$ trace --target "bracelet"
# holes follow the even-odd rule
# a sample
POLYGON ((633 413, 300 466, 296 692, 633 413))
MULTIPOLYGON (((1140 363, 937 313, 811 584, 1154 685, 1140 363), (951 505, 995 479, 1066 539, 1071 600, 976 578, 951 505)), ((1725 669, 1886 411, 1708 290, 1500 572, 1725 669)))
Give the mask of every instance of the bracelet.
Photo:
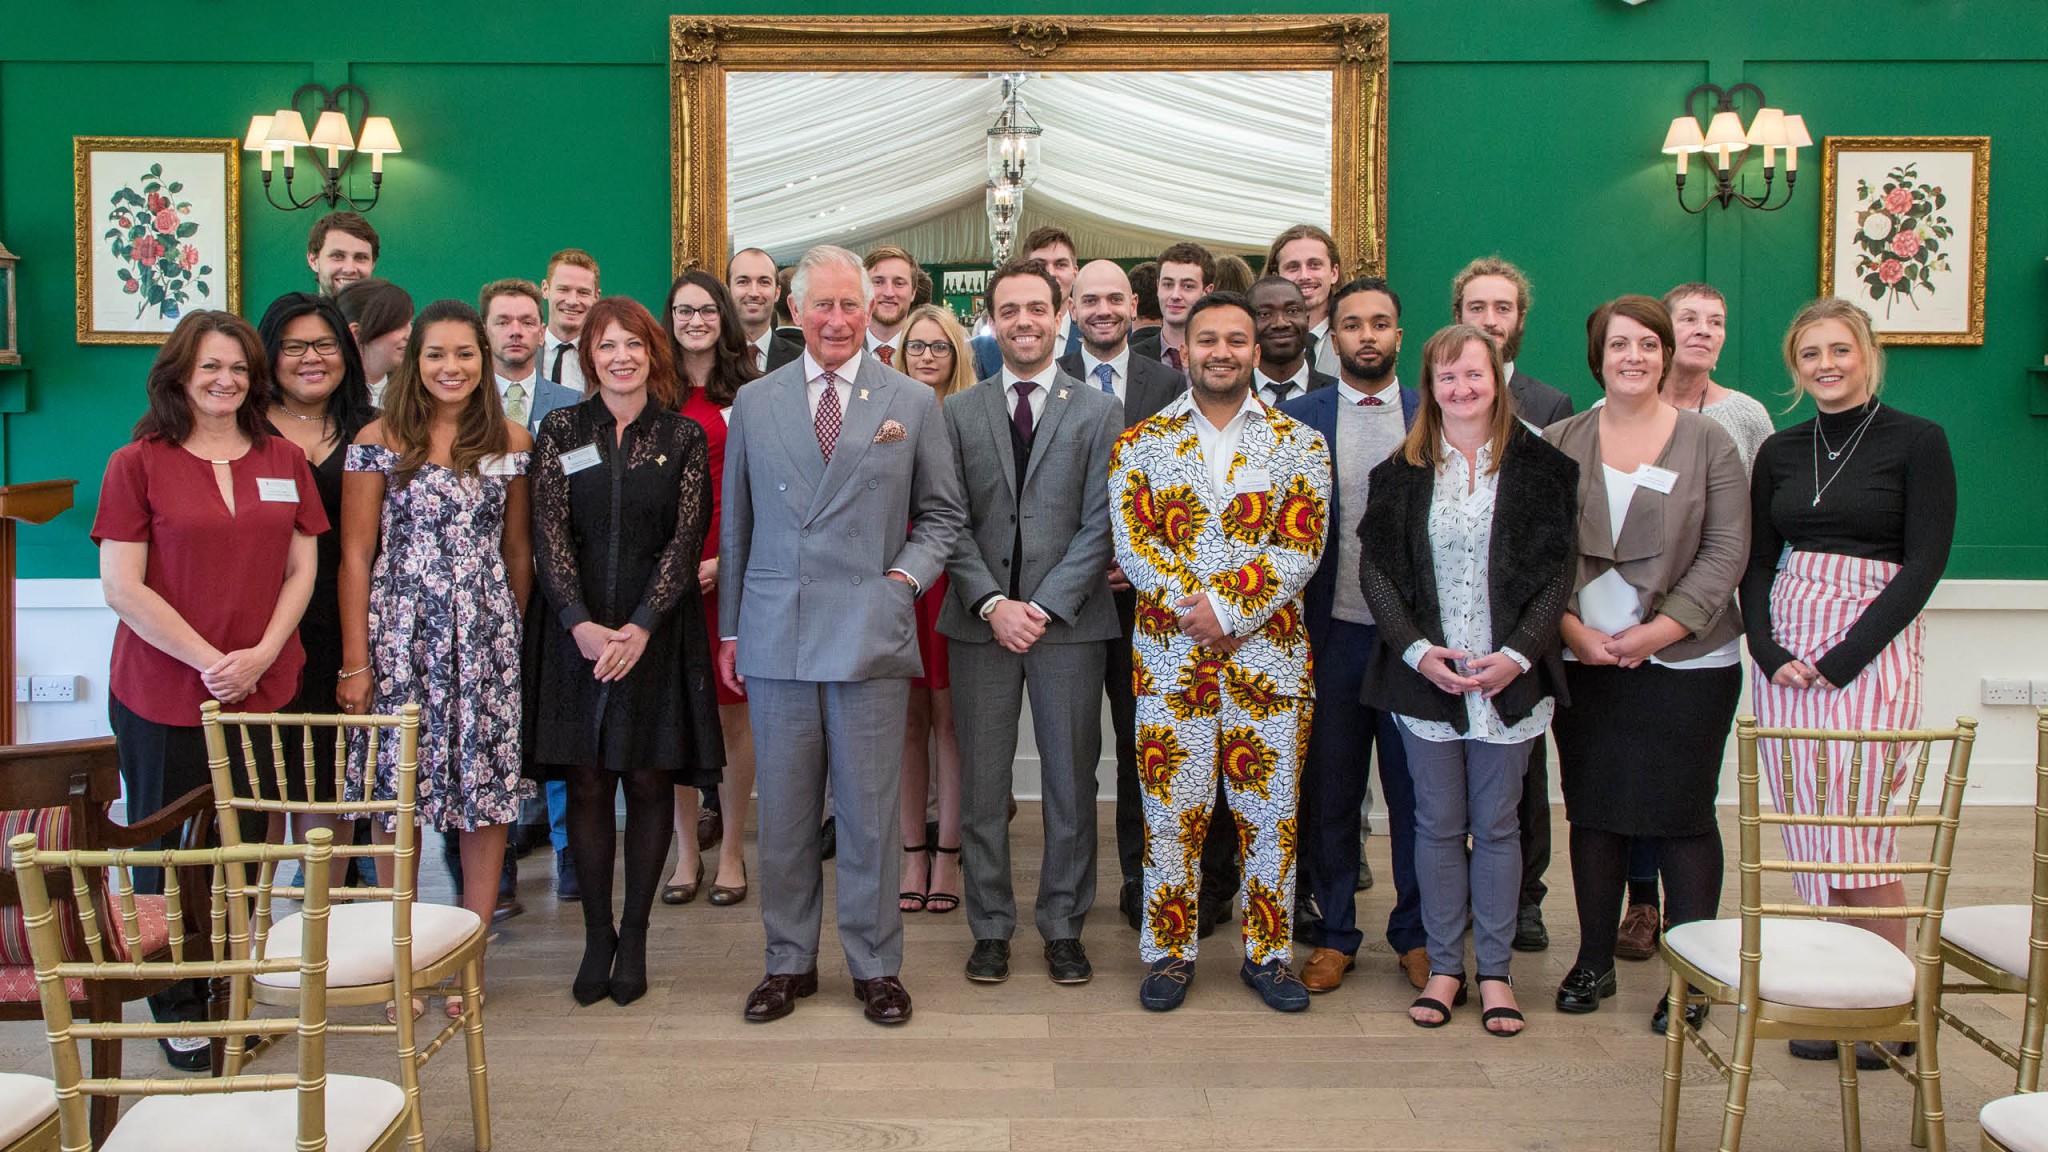
POLYGON ((362 674, 370 670, 371 664, 367 664, 353 671, 343 671, 339 672, 338 679, 348 679, 362 674))

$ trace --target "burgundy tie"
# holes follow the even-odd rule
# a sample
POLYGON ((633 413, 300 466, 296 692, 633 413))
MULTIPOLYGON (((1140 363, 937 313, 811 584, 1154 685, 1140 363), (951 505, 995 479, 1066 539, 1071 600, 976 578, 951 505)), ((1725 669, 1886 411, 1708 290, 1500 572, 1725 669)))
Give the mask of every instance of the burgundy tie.
POLYGON ((824 459, 828 464, 832 456, 841 430, 842 418, 841 404, 836 391, 837 376, 828 370, 821 378, 824 386, 815 417, 815 431, 824 459))
POLYGON ((1358 401, 1359 406, 1381 406, 1385 403, 1379 396, 1366 396, 1358 401))
POLYGON ((1017 400, 1013 418, 1013 423, 1022 442, 1027 445, 1031 444, 1034 428, 1034 422, 1030 399, 1037 386, 1033 381, 1018 381, 1015 386, 1017 400))
POLYGON ((875 350, 875 354, 885 366, 893 366, 893 346, 887 345, 880 345, 875 350))
POLYGON ((1162 351, 1162 360, 1177 371, 1185 371, 1181 351, 1177 348, 1167 348, 1162 351))

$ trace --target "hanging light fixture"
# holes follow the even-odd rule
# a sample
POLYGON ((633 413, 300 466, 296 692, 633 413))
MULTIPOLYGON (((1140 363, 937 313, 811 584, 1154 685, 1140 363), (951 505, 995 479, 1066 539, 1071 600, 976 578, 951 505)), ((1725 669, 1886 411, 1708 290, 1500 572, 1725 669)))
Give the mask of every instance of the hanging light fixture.
POLYGON ((1024 188, 1018 184, 992 182, 985 187, 985 209, 989 223, 989 234, 992 264, 1001 265, 1009 259, 1024 198, 1024 188))
POLYGON ((1766 211, 1778 210, 1790 202, 1796 180, 1798 149, 1813 146, 1802 117, 1768 105, 1762 89, 1747 82, 1725 89, 1706 82, 1695 87, 1683 100, 1684 114, 1671 121, 1661 151, 1676 158, 1676 187, 1681 209, 1694 215, 1717 203, 1724 209, 1736 205, 1766 211), (1715 183, 1712 191, 1695 208, 1684 201, 1689 157, 1697 152, 1707 157, 1715 183), (1745 194, 1737 184, 1741 166, 1753 147, 1762 150, 1763 178, 1760 195, 1745 194), (1758 109, 1746 128, 1736 107, 1736 97, 1746 91, 1753 97, 1758 109), (1784 150, 1784 195, 1772 203, 1779 149, 1784 150), (1711 106, 1700 100, 1703 96, 1712 98, 1711 106))
POLYGON ((310 82, 295 92, 290 103, 272 114, 252 116, 243 149, 259 153, 262 181, 266 198, 274 207, 291 212, 324 203, 330 209, 345 205, 358 212, 367 212, 380 200, 384 155, 403 151, 389 118, 369 115, 369 100, 363 88, 349 83, 332 89, 310 82), (318 187, 301 199, 293 191, 297 152, 301 146, 325 155, 318 187), (372 194, 365 202, 346 194, 341 182, 358 154, 371 156, 372 194), (279 203, 272 190, 274 153, 282 160, 284 203, 279 203), (315 128, 309 133, 298 107, 302 103, 318 103, 315 128), (359 129, 352 130, 345 104, 352 103, 358 108, 359 129))
POLYGON ((1032 187, 1039 175, 1042 130, 1022 101, 1021 89, 1028 77, 1022 73, 999 74, 1002 87, 1002 100, 995 123, 987 132, 987 163, 989 181, 996 184, 1014 184, 1024 188, 1032 187))

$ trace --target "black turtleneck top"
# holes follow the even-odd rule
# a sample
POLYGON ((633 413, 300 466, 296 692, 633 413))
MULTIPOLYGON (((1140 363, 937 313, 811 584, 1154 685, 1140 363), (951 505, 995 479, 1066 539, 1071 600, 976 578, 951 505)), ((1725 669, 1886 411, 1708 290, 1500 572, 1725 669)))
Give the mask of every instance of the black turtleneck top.
POLYGON ((1751 654, 1766 677, 1795 657, 1773 638, 1769 595, 1785 550, 1842 555, 1899 564, 1901 569, 1839 643, 1814 663, 1819 672, 1836 687, 1845 686, 1920 614, 1945 569, 1953 538, 1957 497, 1953 462, 1945 434, 1939 425, 1877 401, 1877 411, 1852 451, 1846 445, 1869 412, 1869 405, 1816 417, 1773 434, 1759 449, 1752 472, 1752 552, 1740 597, 1751 654), (1816 454, 1821 497, 1816 505, 1816 454), (1829 447, 1842 451, 1839 459, 1828 459, 1829 447), (1825 443, 1816 444, 1815 422, 1825 443))

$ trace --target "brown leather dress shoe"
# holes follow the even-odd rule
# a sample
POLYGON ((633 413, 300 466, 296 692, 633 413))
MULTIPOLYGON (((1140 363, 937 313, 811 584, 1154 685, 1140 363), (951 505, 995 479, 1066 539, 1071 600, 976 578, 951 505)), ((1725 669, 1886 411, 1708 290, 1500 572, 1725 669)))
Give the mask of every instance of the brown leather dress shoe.
POLYGON ((885 1026, 906 1023, 912 1015, 912 1002, 908 992, 896 976, 885 976, 866 980, 854 980, 854 993, 865 1005, 865 1016, 871 1021, 885 1026))
POLYGON ((719 812, 701 807, 695 831, 699 852, 706 851, 720 842, 722 835, 722 817, 719 812))
POLYGON ((1647 904, 1630 904, 1620 923, 1614 953, 1619 958, 1631 960, 1647 960, 1657 955, 1661 923, 1660 911, 1656 906, 1647 904))
POLYGON ((1313 950, 1301 973, 1301 981, 1312 993, 1322 993, 1335 990, 1341 986, 1344 974, 1355 967, 1355 957, 1335 949, 1319 947, 1313 950))
POLYGON ((817 972, 814 968, 808 972, 797 974, 768 974, 752 991, 746 1001, 744 1015, 749 1022, 762 1023, 782 1018, 794 1011, 796 999, 813 995, 818 989, 817 972))
POLYGON ((1426 947, 1418 947, 1402 953, 1398 960, 1399 967, 1404 971, 1414 988, 1421 990, 1426 986, 1430 973, 1430 966, 1426 947))

